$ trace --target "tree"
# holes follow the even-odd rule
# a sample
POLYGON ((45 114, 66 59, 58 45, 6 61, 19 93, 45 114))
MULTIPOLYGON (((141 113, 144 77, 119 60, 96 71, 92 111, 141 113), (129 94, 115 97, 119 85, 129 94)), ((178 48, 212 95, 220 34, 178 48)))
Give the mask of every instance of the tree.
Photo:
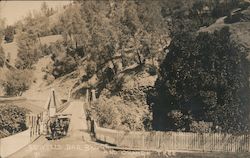
POLYGON ((2 47, 0 45, 0 67, 3 67, 4 66, 5 58, 5 54, 2 47))
POLYGON ((5 24, 5 19, 0 18, 0 35, 1 39, 0 37, 0 42, 2 42, 2 38, 4 34, 5 24))
POLYGON ((27 70, 12 70, 5 73, 5 79, 3 79, 2 83, 3 89, 4 87, 5 95, 8 96, 21 96, 24 91, 28 90, 32 82, 32 76, 33 76, 31 72, 27 70))
POLYGON ((72 47, 74 42, 75 48, 78 48, 78 46, 82 46, 83 45, 83 41, 81 40, 85 40, 82 38, 86 38, 86 28, 85 23, 81 17, 80 12, 80 6, 76 4, 73 6, 69 6, 65 12, 60 18, 60 22, 63 27, 62 29, 63 29, 64 38, 66 42, 70 42, 72 47))
POLYGON ((183 125, 186 131, 190 131, 190 125, 192 121, 199 121, 212 122, 214 127, 217 126, 221 127, 224 132, 240 132, 248 129, 249 107, 248 108, 250 90, 249 83, 249 63, 245 56, 247 56, 246 52, 242 52, 238 45, 230 39, 229 27, 225 27, 220 30, 213 33, 199 33, 198 37, 188 33, 181 33, 176 35, 173 39, 169 47, 169 52, 161 65, 159 77, 156 83, 156 99, 154 107, 155 127, 163 120, 167 123, 163 129, 171 130, 176 129, 175 122, 171 122, 171 116, 169 114, 174 110, 179 110, 182 114, 184 118, 189 118, 183 125))
POLYGON ((44 16, 48 17, 54 14, 54 12, 53 8, 49 8, 48 4, 45 2, 44 1, 41 5, 41 11, 43 15, 44 16))
MULTIPOLYGON (((2 38, 4 33, 5 21, 5 20, 0 18, 0 43, 2 43, 2 38)), ((5 54, 3 49, 1 45, 0 46, 0 67, 3 67, 4 66, 5 58, 5 54)))
POLYGON ((61 76, 65 75, 75 70, 77 66, 77 64, 73 57, 66 55, 67 56, 63 57, 59 60, 55 60, 54 64, 53 75, 53 76, 57 78, 61 76))
POLYGON ((16 63, 16 67, 19 69, 24 69, 29 68, 27 69, 32 69, 33 65, 37 62, 40 57, 41 57, 42 53, 38 46, 38 42, 37 35, 35 35, 31 30, 29 33, 25 32, 20 33, 18 37, 17 38, 18 52, 17 56, 18 56, 16 63))

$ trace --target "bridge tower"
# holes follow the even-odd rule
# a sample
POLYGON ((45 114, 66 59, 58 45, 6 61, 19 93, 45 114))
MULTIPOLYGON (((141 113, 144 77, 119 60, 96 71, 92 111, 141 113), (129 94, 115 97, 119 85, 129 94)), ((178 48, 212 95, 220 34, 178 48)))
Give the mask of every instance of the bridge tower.
POLYGON ((55 90, 53 89, 52 88, 51 93, 49 97, 49 99, 47 105, 48 115, 49 117, 53 117, 56 113, 58 103, 57 103, 55 95, 55 90))

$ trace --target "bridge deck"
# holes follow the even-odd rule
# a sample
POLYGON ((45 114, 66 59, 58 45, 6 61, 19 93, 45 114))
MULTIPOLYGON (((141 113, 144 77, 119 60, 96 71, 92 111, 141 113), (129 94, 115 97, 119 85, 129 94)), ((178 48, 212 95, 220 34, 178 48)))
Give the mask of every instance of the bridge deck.
POLYGON ((49 157, 75 158, 82 157, 87 158, 93 157, 91 158, 105 157, 106 155, 105 153, 96 147, 91 146, 89 143, 86 143, 86 140, 90 140, 90 136, 86 132, 87 128, 84 110, 83 107, 83 102, 79 101, 74 101, 64 110, 63 114, 64 113, 72 114, 70 123, 69 132, 69 136, 62 138, 58 140, 48 140, 43 136, 42 136, 31 144, 10 156, 10 158, 51 158, 49 157))

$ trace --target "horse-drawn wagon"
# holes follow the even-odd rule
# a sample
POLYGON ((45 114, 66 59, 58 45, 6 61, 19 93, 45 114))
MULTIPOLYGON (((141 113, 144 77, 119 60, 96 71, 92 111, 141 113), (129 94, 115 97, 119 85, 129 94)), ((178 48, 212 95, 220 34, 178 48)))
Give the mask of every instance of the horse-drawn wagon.
POLYGON ((51 139, 56 140, 54 139, 59 139, 63 137, 67 136, 69 127, 70 120, 71 114, 57 114, 49 119, 47 123, 47 138, 51 140, 51 139))

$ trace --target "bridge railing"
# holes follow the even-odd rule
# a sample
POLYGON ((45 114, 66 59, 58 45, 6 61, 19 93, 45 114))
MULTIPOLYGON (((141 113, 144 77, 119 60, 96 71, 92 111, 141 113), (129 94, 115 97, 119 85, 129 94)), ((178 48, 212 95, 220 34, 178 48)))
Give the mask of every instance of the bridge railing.
POLYGON ((57 109, 57 112, 62 112, 63 111, 70 105, 71 101, 67 101, 62 104, 61 103, 57 109))
POLYGON ((30 134, 30 129, 28 129, 26 130, 21 132, 4 138, 0 139, 0 157, 6 157, 12 154, 29 144, 32 140, 30 134))
POLYGON ((167 132, 145 131, 121 131, 110 129, 102 128, 95 125, 93 124, 92 131, 94 128, 94 134, 96 140, 113 145, 117 147, 124 148, 128 148, 142 150, 164 151, 171 150, 193 151, 206 152, 218 151, 223 152, 250 152, 250 134, 234 135, 227 133, 202 133, 180 132, 167 132))

